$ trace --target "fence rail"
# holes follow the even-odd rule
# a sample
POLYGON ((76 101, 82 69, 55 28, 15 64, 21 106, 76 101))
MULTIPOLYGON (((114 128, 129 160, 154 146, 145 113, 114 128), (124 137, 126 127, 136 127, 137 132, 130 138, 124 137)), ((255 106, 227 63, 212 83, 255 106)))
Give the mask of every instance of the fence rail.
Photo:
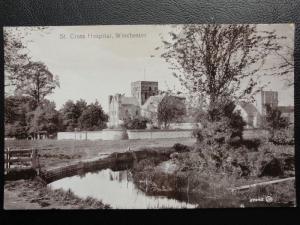
POLYGON ((290 178, 286 178, 274 180, 270 181, 262 182, 254 184, 239 186, 241 187, 230 188, 229 190, 233 191, 231 192, 244 190, 259 186, 267 185, 271 184, 275 184, 288 181, 293 180, 295 180, 295 177, 288 177, 290 178))
POLYGON ((40 166, 39 161, 39 157, 38 152, 40 149, 33 148, 29 149, 14 149, 6 148, 4 152, 5 153, 4 164, 5 170, 5 174, 6 174, 13 168, 27 168, 29 167, 33 169, 39 169, 40 166))

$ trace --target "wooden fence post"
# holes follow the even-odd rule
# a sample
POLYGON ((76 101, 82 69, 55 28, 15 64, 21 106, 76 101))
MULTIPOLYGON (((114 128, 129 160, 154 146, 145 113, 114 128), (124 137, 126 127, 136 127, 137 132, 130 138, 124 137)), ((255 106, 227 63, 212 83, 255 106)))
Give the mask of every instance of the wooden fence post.
POLYGON ((5 171, 7 174, 8 170, 8 164, 9 160, 8 162, 9 158, 8 160, 8 154, 9 148, 6 148, 5 151, 5 156, 4 161, 5 171))
POLYGON ((8 146, 7 151, 7 174, 9 172, 10 166, 10 149, 8 146))
POLYGON ((31 160, 32 168, 35 169, 37 168, 37 149, 32 149, 31 160))

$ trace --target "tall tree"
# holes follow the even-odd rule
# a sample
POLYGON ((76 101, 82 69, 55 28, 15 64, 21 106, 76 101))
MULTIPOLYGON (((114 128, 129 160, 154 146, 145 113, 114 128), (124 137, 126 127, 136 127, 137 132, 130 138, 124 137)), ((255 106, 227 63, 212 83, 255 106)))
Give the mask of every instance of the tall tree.
POLYGON ((10 94, 14 89, 17 82, 22 79, 23 73, 23 66, 30 62, 29 52, 27 48, 27 41, 30 41, 30 35, 34 33, 35 34, 39 34, 41 35, 45 34, 49 27, 6 27, 3 29, 4 45, 4 58, 5 64, 4 62, 5 80, 5 94, 10 94))
POLYGON ((288 120, 282 116, 282 114, 280 110, 276 108, 272 107, 268 104, 266 104, 266 113, 265 120, 267 128, 268 128, 272 131, 270 132, 274 132, 274 130, 282 129, 283 128, 287 128, 289 124, 288 120))
POLYGON ((78 125, 78 121, 77 121, 79 117, 77 112, 75 103, 71 100, 68 100, 63 106, 60 111, 61 115, 62 115, 62 119, 65 132, 66 131, 74 131, 74 130, 77 126, 78 125))
POLYGON ((168 128, 171 122, 175 122, 180 121, 181 118, 186 114, 186 110, 185 105, 180 99, 174 96, 165 95, 162 100, 158 105, 157 113, 158 121, 159 123, 164 125, 165 128, 168 128))
POLYGON ((75 114, 77 121, 79 118, 83 112, 83 111, 87 109, 87 105, 88 106, 86 101, 82 99, 78 100, 77 100, 75 104, 75 114))
POLYGON ((28 118, 29 116, 29 128, 30 126, 28 133, 32 135, 36 135, 37 133, 41 131, 46 131, 48 135, 49 134, 51 135, 55 134, 58 130, 59 126, 59 114, 57 110, 54 108, 56 107, 54 102, 50 102, 49 100, 43 100, 35 110, 29 113, 28 118))
POLYGON ((276 51, 276 53, 279 57, 280 58, 280 62, 278 67, 276 67, 277 74, 282 77, 284 78, 288 87, 294 85, 294 57, 293 50, 292 48, 288 46, 284 46, 282 51, 276 51))
POLYGON ((29 63, 24 66, 23 65, 23 70, 22 77, 17 80, 16 85, 16 92, 24 95, 31 96, 35 101, 37 106, 47 95, 48 95, 52 93, 54 88, 58 86, 59 86, 58 77, 54 77, 54 75, 50 72, 45 64, 41 62, 29 62, 29 63))
POLYGON ((26 138, 28 135, 29 126, 28 121, 28 113, 34 110, 35 108, 34 100, 30 97, 22 96, 9 96, 5 98, 5 136, 21 138, 26 138))
POLYGON ((29 62, 29 58, 26 52, 26 48, 25 47, 21 41, 21 38, 11 30, 7 29, 4 29, 3 35, 4 39, 4 60, 5 82, 5 86, 6 88, 12 86, 14 86, 16 81, 21 74, 22 68, 25 64, 29 62))
POLYGON ((108 117, 104 112, 101 106, 97 101, 96 102, 89 105, 88 106, 82 113, 79 119, 78 118, 79 124, 81 129, 88 130, 100 130, 104 128, 106 128, 106 122, 108 121, 108 117))
MULTIPOLYGON (((174 70, 174 75, 188 91, 191 96, 196 97, 200 96, 201 104, 205 106, 209 112, 216 111, 233 99, 236 100, 252 97, 259 89, 255 90, 257 83, 256 76, 259 75, 267 57, 271 52, 279 49, 280 47, 277 42, 278 37, 272 32, 266 31, 258 33, 256 25, 225 25, 209 24, 205 25, 184 25, 178 33, 170 32, 170 40, 163 40, 164 52, 161 56, 171 65, 174 70), (242 81, 245 81, 242 86, 242 81)), ((211 120, 215 116, 211 113, 211 120)))

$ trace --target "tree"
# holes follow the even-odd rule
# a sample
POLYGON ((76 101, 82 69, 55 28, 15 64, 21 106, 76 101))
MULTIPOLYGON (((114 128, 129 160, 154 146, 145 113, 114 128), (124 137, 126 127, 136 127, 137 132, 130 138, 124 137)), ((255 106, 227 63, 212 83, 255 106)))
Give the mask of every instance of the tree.
POLYGON ((81 99, 76 101, 74 111, 76 119, 78 120, 81 115, 82 115, 83 111, 87 109, 87 102, 85 100, 81 99))
POLYGON ((60 111, 61 116, 62 114, 62 119, 63 123, 64 131, 74 131, 78 124, 78 118, 79 118, 75 103, 71 100, 68 100, 63 106, 61 110, 60 111))
POLYGON ((292 48, 288 46, 284 46, 283 51, 276 51, 277 57, 278 55, 281 60, 277 68, 276 69, 277 73, 276 74, 282 77, 284 77, 284 79, 287 83, 287 85, 288 87, 294 85, 294 79, 293 75, 294 69, 294 57, 293 50, 292 48))
POLYGON ((100 130, 104 128, 106 128, 106 122, 108 121, 108 117, 104 112, 101 106, 97 101, 96 102, 89 105, 88 106, 82 113, 78 120, 80 128, 86 130, 100 130))
POLYGON ((21 70, 23 66, 27 63, 28 63, 29 59, 27 53, 23 51, 26 49, 21 40, 17 35, 14 35, 12 31, 7 29, 4 29, 3 35, 4 39, 4 57, 5 65, 4 63, 5 79, 5 87, 14 86, 17 78, 21 75, 21 70))
POLYGON ((21 96, 9 96, 5 98, 5 136, 11 137, 22 138, 26 138, 28 135, 29 126, 28 121, 28 112, 30 112, 34 110, 34 101, 31 97, 21 96))
POLYGON ((74 129, 80 127, 79 122, 78 120, 82 114, 84 110, 86 110, 88 106, 86 101, 82 99, 79 100, 78 99, 75 103, 71 100, 69 100, 65 103, 60 111, 62 123, 63 125, 63 130, 70 131, 74 131, 74 129))
POLYGON ((42 35, 50 28, 48 27, 5 27, 3 31, 4 43, 4 58, 5 62, 4 66, 5 76, 5 94, 9 94, 11 90, 13 91, 16 85, 23 76, 23 67, 30 62, 30 57, 27 50, 26 41, 30 41, 30 35, 33 33, 42 35), (12 88, 9 90, 6 88, 12 88))
POLYGON ((267 104, 266 107, 266 118, 265 118, 267 126, 272 132, 275 130, 284 129, 282 128, 287 128, 289 124, 287 119, 283 117, 282 118, 282 114, 280 110, 276 108, 272 107, 271 106, 267 104))
POLYGON ((194 135, 197 139, 198 142, 206 141, 206 143, 213 144, 217 143, 222 144, 229 141, 233 138, 238 137, 242 140, 243 136, 244 127, 246 124, 241 115, 239 111, 235 111, 236 105, 232 102, 228 102, 220 113, 217 114, 218 116, 213 123, 210 119, 208 114, 202 112, 197 116, 203 127, 199 129, 194 130, 194 135))
POLYGON ((165 128, 168 128, 170 123, 173 122, 178 121, 185 115, 186 111, 185 105, 178 97, 167 95, 165 95, 162 100, 158 105, 157 114, 158 118, 158 122, 163 124, 165 128))
POLYGON ((54 76, 48 69, 44 63, 40 62, 29 62, 29 63, 24 66, 23 65, 22 77, 20 77, 16 83, 16 90, 18 93, 30 96, 35 100, 37 107, 41 101, 42 100, 49 94, 51 94, 55 88, 55 87, 59 86, 58 77, 53 78, 55 77, 54 76))
POLYGON ((41 131, 45 131, 50 135, 54 134, 58 131, 59 125, 59 114, 57 110, 55 109, 56 107, 54 102, 50 102, 49 100, 43 100, 35 110, 29 113, 28 117, 29 119, 29 128, 28 133, 34 136, 41 131))
POLYGON ((281 48, 277 43, 278 38, 274 32, 265 31, 258 33, 256 25, 225 25, 209 24, 205 25, 183 25, 179 33, 170 32, 170 40, 163 40, 164 52, 161 56, 171 65, 174 70, 174 75, 188 91, 191 96, 196 97, 200 97, 201 101, 206 100, 202 103, 206 107, 212 121, 215 120, 215 113, 223 109, 228 101, 244 99, 252 97, 259 90, 255 90, 257 83, 256 77, 259 75, 267 57, 272 51, 276 51, 281 48), (248 81, 246 86, 241 85, 241 81, 248 81))

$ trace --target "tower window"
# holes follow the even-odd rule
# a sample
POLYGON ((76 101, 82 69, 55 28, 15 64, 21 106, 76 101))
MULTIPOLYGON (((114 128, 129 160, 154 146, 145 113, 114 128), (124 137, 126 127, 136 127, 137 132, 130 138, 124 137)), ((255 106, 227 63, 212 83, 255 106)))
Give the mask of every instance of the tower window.
POLYGON ((152 90, 150 86, 149 89, 150 92, 152 90))

